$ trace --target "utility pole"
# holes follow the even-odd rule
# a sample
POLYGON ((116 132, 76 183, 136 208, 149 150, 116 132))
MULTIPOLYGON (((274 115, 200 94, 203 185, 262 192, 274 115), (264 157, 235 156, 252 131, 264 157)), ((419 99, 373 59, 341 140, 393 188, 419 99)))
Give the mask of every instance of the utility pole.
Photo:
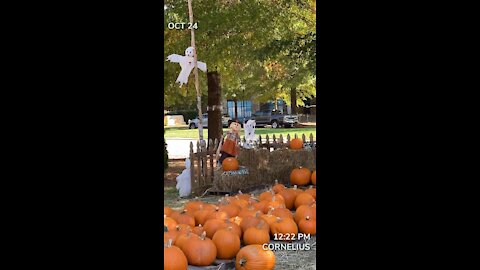
MULTIPOLYGON (((194 49, 194 69, 195 85, 197 96, 197 105, 199 117, 199 121, 200 123, 198 128, 199 132, 199 140, 203 142, 203 120, 201 104, 201 93, 199 87, 198 71, 197 62, 197 51, 195 45, 195 38, 194 29, 195 28, 191 27, 191 45, 194 49)), ((192 5, 191 1, 193 0, 188 0, 188 7, 189 13, 190 25, 194 26, 193 15, 192 5)))

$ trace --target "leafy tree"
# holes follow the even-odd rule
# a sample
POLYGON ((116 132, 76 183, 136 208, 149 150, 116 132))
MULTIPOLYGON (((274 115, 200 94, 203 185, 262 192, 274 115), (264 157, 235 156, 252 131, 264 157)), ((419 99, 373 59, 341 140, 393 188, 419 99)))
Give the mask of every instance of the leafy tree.
MULTIPOLYGON (((206 62, 209 70, 220 72, 223 94, 229 96, 235 93, 239 99, 253 98, 263 102, 281 97, 288 99, 291 89, 296 89, 300 105, 302 99, 315 96, 315 69, 315 42, 316 38, 315 21, 315 1, 272 0, 193 0, 194 20, 198 25, 195 35, 199 60, 206 62)), ((189 22, 188 15, 187 1, 166 0, 165 24, 165 56, 173 53, 182 54, 186 48, 190 46, 190 30, 171 30, 167 27, 169 22, 189 22)), ((181 105, 188 102, 195 103, 196 92, 192 76, 189 84, 180 91, 174 82, 180 71, 179 65, 164 62, 166 105, 181 105)), ((204 94, 207 90, 206 76, 200 71, 200 88, 204 94)))

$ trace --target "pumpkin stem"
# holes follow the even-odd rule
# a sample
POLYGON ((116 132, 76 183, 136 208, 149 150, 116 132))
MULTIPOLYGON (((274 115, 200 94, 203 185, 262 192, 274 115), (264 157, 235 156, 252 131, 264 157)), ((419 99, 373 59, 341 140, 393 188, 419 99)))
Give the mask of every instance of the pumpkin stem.
POLYGON ((247 262, 245 258, 241 258, 239 261, 239 264, 242 266, 244 266, 246 263, 247 262))
POLYGON ((241 190, 239 190, 239 194, 243 194, 241 190))
POLYGON ((205 240, 206 235, 206 231, 204 231, 200 237, 201 240, 205 240))
POLYGON ((168 227, 166 226, 164 226, 164 232, 168 232, 168 227))
POLYGON ((310 220, 310 217, 308 216, 306 216, 306 220, 310 220))
POLYGON ((292 189, 296 190, 297 189, 297 185, 294 185, 294 188, 292 189))
POLYGON ((274 208, 270 206, 269 209, 268 213, 266 214, 271 215, 272 215, 272 213, 274 209, 274 208))
POLYGON ((166 247, 169 248, 173 245, 172 244, 173 241, 170 237, 167 241, 166 247))
POLYGON ((265 222, 262 220, 264 219, 260 220, 261 221, 257 224, 256 228, 257 226, 257 229, 261 229, 265 222))
POLYGON ((166 216, 168 215, 164 214, 164 218, 168 217, 166 216))

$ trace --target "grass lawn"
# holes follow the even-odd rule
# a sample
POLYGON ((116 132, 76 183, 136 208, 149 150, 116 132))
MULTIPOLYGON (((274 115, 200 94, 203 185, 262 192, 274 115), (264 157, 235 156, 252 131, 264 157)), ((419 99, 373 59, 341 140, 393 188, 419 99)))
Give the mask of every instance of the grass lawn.
MULTIPOLYGON (((316 134, 316 127, 305 127, 303 128, 279 128, 275 129, 271 128, 255 128, 255 134, 264 137, 268 134, 271 137, 274 133, 277 138, 281 133, 285 139, 288 133, 293 139, 295 132, 300 138, 303 132, 308 139, 311 132, 315 138, 316 134)), ((165 139, 180 138, 190 138, 194 139, 198 138, 199 134, 198 129, 178 128, 169 128, 165 130, 165 139)), ((203 133, 204 138, 208 138, 208 129, 204 128, 203 133)), ((240 133, 243 138, 244 135, 243 128, 240 133)), ((229 130, 224 128, 224 134, 229 130)))

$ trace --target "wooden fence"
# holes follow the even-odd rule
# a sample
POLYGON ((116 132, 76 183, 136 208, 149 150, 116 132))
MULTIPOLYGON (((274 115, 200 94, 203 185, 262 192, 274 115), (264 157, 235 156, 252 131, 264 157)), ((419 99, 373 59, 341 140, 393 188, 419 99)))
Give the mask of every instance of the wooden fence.
MULTIPOLYGON (((197 196, 202 195, 205 191, 213 186, 214 175, 217 165, 218 158, 216 154, 219 142, 217 140, 213 141, 210 139, 206 145, 206 141, 197 141, 196 146, 190 142, 191 181, 192 187, 192 194, 197 196)), ((292 138, 288 134, 285 141, 281 134, 279 137, 266 135, 263 139, 261 135, 258 138, 256 148, 263 149, 267 149, 271 152, 277 149, 287 149, 292 138)), ((314 148, 316 148, 316 143, 312 134, 309 135, 309 139, 307 142, 305 134, 302 134, 301 137, 304 142, 314 148)), ((245 143, 245 138, 242 138, 242 142, 245 143)), ((293 138, 298 138, 296 133, 293 138)))

